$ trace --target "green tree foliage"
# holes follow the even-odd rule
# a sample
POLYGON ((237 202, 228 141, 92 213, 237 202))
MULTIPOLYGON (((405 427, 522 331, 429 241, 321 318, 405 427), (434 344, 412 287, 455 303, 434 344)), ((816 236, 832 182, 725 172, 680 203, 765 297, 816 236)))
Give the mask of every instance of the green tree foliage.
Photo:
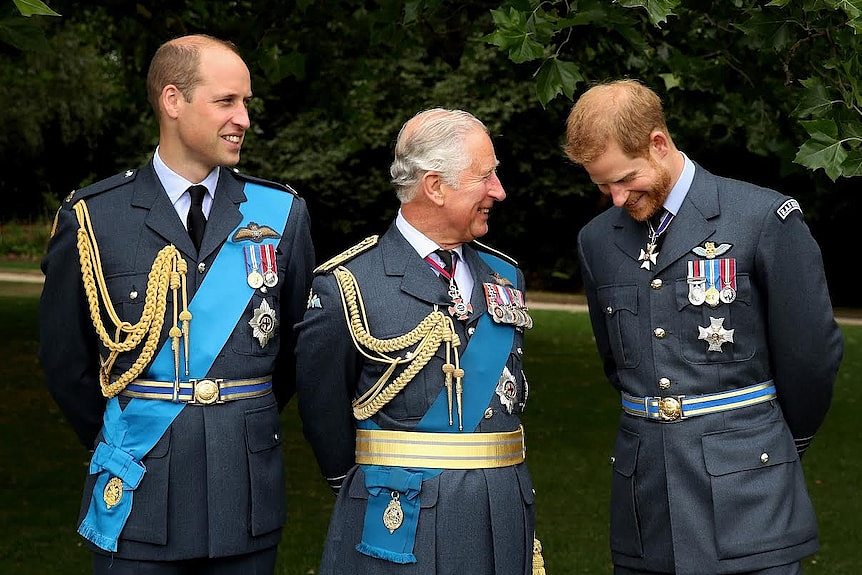
POLYGON ((471 110, 491 128, 508 198, 493 214, 487 242, 519 259, 532 289, 575 290, 580 286, 574 246, 577 229, 604 207, 592 183, 562 157, 561 137, 571 98, 589 81, 626 75, 640 77, 663 92, 677 144, 709 170, 782 189, 799 199, 812 226, 837 231, 859 209, 837 183, 794 162, 800 144, 810 138, 813 159, 831 154, 844 176, 859 168, 857 135, 848 119, 858 119, 855 86, 859 83, 847 14, 855 0, 834 11, 829 0, 808 0, 776 6, 738 0, 712 3, 707 14, 674 1, 582 0, 575 3, 485 0, 251 0, 48 1, 61 18, 24 18, 14 2, 0 0, 0 119, 5 127, 0 137, 0 186, 4 191, 3 219, 52 212, 70 190, 147 162, 158 139, 144 84, 149 60, 162 41, 185 34, 203 32, 234 41, 249 64, 255 95, 240 170, 293 185, 309 203, 319 259, 327 258, 367 235, 384 231, 398 206, 387 174, 399 125, 419 110, 437 105, 471 110), (773 31, 754 15, 792 14, 799 20, 773 31), (25 24, 39 33, 7 34, 25 24))
POLYGON ((830 179, 862 175, 862 67, 859 56, 862 21, 862 0, 774 0, 768 3, 746 0, 685 5, 679 0, 555 0, 515 0, 493 10, 495 29, 485 40, 503 49, 514 63, 541 62, 536 72, 536 95, 543 106, 561 93, 569 99, 583 79, 596 80, 609 75, 632 75, 663 86, 672 104, 698 102, 698 107, 675 108, 681 128, 696 133, 710 133, 718 123, 729 134, 743 133, 747 148, 755 154, 777 154, 813 170, 823 169, 830 179), (805 132, 787 140, 779 127, 790 119, 797 123, 791 128, 805 132), (783 141, 802 142, 792 156, 783 141))

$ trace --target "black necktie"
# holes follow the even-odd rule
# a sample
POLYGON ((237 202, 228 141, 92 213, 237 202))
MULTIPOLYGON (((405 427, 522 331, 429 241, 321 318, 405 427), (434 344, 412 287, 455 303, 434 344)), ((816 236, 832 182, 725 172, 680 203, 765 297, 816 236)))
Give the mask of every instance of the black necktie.
POLYGON ((204 197, 207 192, 207 187, 200 185, 195 185, 188 188, 188 192, 191 198, 191 204, 187 218, 187 224, 188 232, 197 250, 199 252, 206 224, 206 219, 203 212, 203 201, 204 197))
POLYGON ((443 269, 445 273, 442 273, 438 276, 447 286, 451 283, 449 278, 453 278, 453 253, 448 250, 438 249, 433 253, 437 254, 443 263, 443 269))

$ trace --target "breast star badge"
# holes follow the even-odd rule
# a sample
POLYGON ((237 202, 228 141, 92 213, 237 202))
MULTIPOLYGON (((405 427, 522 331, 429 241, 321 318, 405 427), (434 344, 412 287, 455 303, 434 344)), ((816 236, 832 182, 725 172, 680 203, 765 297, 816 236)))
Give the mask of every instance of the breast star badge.
POLYGON ((708 351, 713 352, 723 352, 721 346, 725 343, 734 343, 733 336, 735 329, 727 330, 723 328, 723 323, 726 318, 716 318, 710 317, 710 327, 706 327, 698 326, 699 334, 698 339, 707 341, 709 345, 708 351))
POLYGON ((247 323, 253 328, 253 337, 257 338, 262 348, 266 346, 269 340, 274 334, 278 324, 275 314, 275 310, 271 308, 266 299, 263 299, 259 307, 254 310, 252 319, 247 323))

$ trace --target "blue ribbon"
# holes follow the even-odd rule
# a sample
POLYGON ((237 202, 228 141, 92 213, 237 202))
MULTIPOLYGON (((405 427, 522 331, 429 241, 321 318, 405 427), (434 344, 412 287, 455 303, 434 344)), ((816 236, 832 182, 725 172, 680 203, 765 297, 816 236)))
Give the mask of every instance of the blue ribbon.
MULTIPOLYGON (((441 468, 422 468, 408 469, 390 466, 362 465, 367 490, 369 494, 361 541, 355 548, 365 555, 401 564, 417 562, 413 551, 420 510, 421 482, 443 473, 441 468), (393 496, 393 492, 397 492, 404 517, 401 527, 390 533, 381 520, 393 496)), ((463 427, 474 432, 481 420, 492 396, 512 348, 514 330, 512 326, 494 323, 488 313, 483 313, 460 363, 465 373, 463 389, 463 427)), ((448 397, 445 387, 416 426, 416 431, 458 433, 458 426, 448 424, 448 397)), ((502 277, 517 278, 515 268, 503 260, 480 251, 479 256, 502 277)), ((371 419, 357 422, 357 427, 364 429, 380 429, 371 419)))
MULTIPOLYGON (((132 398, 122 410, 116 396, 107 402, 103 421, 102 438, 90 462, 89 474, 98 474, 86 515, 78 528, 78 533, 105 551, 116 551, 120 534, 131 512, 134 492, 147 471, 141 461, 160 439, 185 406, 184 402, 132 398), (122 480, 122 494, 116 504, 109 508, 104 500, 104 490, 113 476, 122 480)), ((214 361, 236 326, 255 290, 249 287, 245 281, 237 281, 237 270, 245 270, 243 244, 232 242, 232 232, 214 260, 209 272, 189 305, 192 316, 189 343, 189 375, 196 379, 206 376, 214 361)), ((278 230, 284 230, 294 195, 273 188, 247 183, 244 190, 249 199, 239 207, 243 218, 236 230, 252 222, 262 223, 278 230)), ((168 380, 174 379, 174 356, 169 339, 163 345, 146 374, 147 379, 168 380)))

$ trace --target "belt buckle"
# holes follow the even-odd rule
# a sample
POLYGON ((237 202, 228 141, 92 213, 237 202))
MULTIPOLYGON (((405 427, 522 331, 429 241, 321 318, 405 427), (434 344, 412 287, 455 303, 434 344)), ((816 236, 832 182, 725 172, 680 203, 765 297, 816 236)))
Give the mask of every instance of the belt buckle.
POLYGON ((220 398, 220 383, 224 380, 220 379, 191 379, 189 380, 193 387, 193 391, 192 400, 188 403, 207 405, 222 402, 220 398))
POLYGON ((658 418, 664 422, 670 422, 679 420, 683 418, 683 413, 682 408, 684 396, 669 396, 665 397, 657 397, 658 418))

